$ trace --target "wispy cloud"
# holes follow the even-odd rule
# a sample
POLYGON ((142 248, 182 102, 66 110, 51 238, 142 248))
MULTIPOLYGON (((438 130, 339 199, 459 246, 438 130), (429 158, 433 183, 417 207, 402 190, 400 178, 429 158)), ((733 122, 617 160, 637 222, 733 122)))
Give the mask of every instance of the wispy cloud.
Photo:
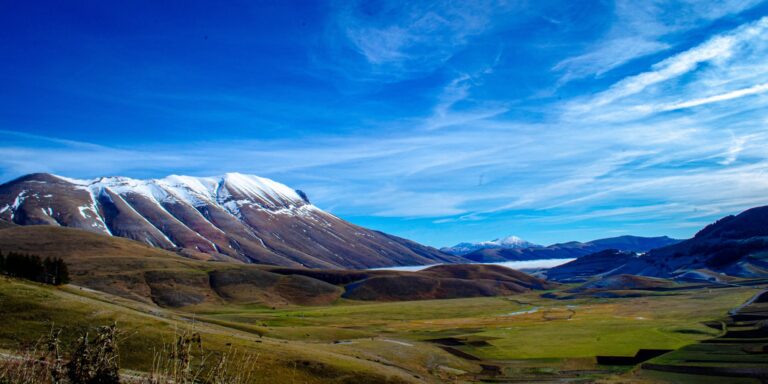
POLYGON ((339 74, 343 76, 366 79, 389 80, 398 80, 430 72, 444 64, 467 45, 475 37, 494 29, 497 20, 505 21, 505 16, 518 5, 516 1, 474 0, 458 2, 410 2, 382 1, 378 2, 356 1, 342 3, 335 15, 323 47, 335 53, 354 52, 363 60, 353 60, 348 53, 342 57, 329 57, 325 53, 323 60, 328 60, 340 69, 339 74))
POLYGON ((653 65, 651 70, 624 78, 594 96, 575 100, 568 103, 567 114, 573 117, 589 115, 604 122, 644 118, 656 113, 673 111, 740 98, 765 92, 767 76, 765 72, 764 55, 767 49, 768 16, 738 27, 731 31, 720 34, 686 51, 676 54, 653 65), (680 84, 679 79, 687 75, 692 78, 680 84), (712 96, 701 97, 702 92, 712 96))
POLYGON ((619 0, 614 2, 614 18, 604 37, 588 47, 586 52, 560 61, 553 69, 564 74, 560 78, 561 83, 589 76, 600 76, 635 59, 664 51, 673 47, 673 37, 687 31, 707 24, 714 20, 733 14, 737 14, 758 4, 760 0, 695 1, 668 1, 664 2, 646 1, 619 0))
POLYGON ((736 90, 708 97, 695 99, 683 102, 663 106, 658 110, 665 111, 671 111, 695 107, 718 102, 730 100, 747 96, 768 92, 768 83, 760 84, 750 87, 736 90))

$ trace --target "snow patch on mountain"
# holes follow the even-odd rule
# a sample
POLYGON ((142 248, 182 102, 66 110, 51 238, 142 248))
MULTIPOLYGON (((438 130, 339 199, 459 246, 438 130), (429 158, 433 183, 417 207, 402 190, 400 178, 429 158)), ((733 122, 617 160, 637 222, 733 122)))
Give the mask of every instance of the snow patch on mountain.
POLYGON ((238 218, 240 208, 243 204, 277 214, 290 214, 304 216, 308 210, 321 211, 314 206, 307 203, 305 198, 296 191, 285 185, 267 178, 237 173, 229 173, 217 177, 197 177, 178 175, 172 175, 162 179, 153 179, 143 180, 124 177, 106 177, 88 180, 68 178, 56 175, 56 177, 87 191, 93 196, 99 196, 105 189, 121 196, 137 194, 159 204, 171 202, 183 202, 197 208, 209 204, 219 205, 238 218))
POLYGON ((455 255, 465 255, 480 249, 494 249, 503 248, 507 249, 530 248, 537 248, 543 246, 532 243, 516 236, 506 236, 508 237, 498 238, 490 241, 474 242, 476 243, 465 242, 457 244, 451 247, 447 247, 441 248, 441 251, 455 255))

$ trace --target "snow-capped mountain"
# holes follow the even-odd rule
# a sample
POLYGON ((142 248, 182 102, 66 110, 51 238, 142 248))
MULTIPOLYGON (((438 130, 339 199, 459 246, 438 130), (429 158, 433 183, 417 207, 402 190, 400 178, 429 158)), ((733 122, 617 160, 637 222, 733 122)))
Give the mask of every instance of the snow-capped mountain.
POLYGON ((455 255, 465 255, 480 249, 510 249, 533 248, 541 247, 542 246, 527 241, 516 236, 508 236, 503 238, 499 238, 491 241, 486 241, 473 243, 465 242, 457 244, 451 247, 440 248, 443 252, 455 255))
POLYGON ((462 261, 457 258, 407 240, 354 225, 326 212, 311 204, 306 194, 269 179, 236 173, 215 177, 196 177, 172 175, 162 179, 141 180, 122 177, 107 177, 90 180, 81 180, 46 174, 31 174, 0 185, 0 219, 23 225, 55 225, 78 228, 111 236, 125 237, 165 249, 172 249, 192 257, 236 260, 279 265, 336 268, 360 268, 462 261))

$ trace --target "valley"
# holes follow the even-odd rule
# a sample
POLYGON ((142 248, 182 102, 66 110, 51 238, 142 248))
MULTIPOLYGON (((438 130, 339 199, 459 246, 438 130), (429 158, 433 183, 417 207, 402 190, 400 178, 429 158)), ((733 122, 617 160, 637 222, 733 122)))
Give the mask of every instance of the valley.
POLYGON ((768 0, 442 1, 349 0, 343 1, 39 1, 0 1, 0 384, 768 384, 768 0))
POLYGON ((126 369, 139 372, 148 369, 154 350, 173 340, 174 333, 181 329, 194 329, 202 334, 207 347, 220 351, 234 345, 239 349, 259 354, 256 382, 282 381, 289 377, 296 382, 473 382, 478 381, 509 382, 629 382, 666 382, 647 379, 644 371, 632 371, 632 367, 598 365, 595 356, 632 356, 640 349, 674 350, 716 336, 720 332, 701 324, 722 317, 737 304, 745 302, 756 293, 755 287, 685 287, 673 292, 634 291, 636 297, 606 299, 587 296, 568 300, 548 299, 537 293, 500 297, 373 303, 342 299, 325 305, 272 307, 261 304, 206 304, 174 309, 157 307, 73 286, 54 288, 2 278, 0 282, 0 321, 13 325, 0 331, 0 345, 8 350, 31 343, 53 325, 64 328, 65 337, 72 337, 78 329, 116 320, 127 336, 121 346, 121 358, 126 369))

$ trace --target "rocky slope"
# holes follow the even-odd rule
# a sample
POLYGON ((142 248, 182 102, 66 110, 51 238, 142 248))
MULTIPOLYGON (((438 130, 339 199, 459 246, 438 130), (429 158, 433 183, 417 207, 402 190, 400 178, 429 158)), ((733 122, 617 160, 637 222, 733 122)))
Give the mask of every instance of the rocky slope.
POLYGON ((47 174, 31 174, 0 185, 0 219, 20 225, 49 225, 77 228, 109 236, 124 237, 193 257, 299 267, 326 268, 363 268, 399 265, 417 265, 464 261, 461 257, 453 256, 402 238, 363 228, 347 222, 314 206, 302 192, 265 178, 235 173, 229 173, 219 177, 170 176, 162 179, 142 180, 120 177, 79 180, 47 174))

